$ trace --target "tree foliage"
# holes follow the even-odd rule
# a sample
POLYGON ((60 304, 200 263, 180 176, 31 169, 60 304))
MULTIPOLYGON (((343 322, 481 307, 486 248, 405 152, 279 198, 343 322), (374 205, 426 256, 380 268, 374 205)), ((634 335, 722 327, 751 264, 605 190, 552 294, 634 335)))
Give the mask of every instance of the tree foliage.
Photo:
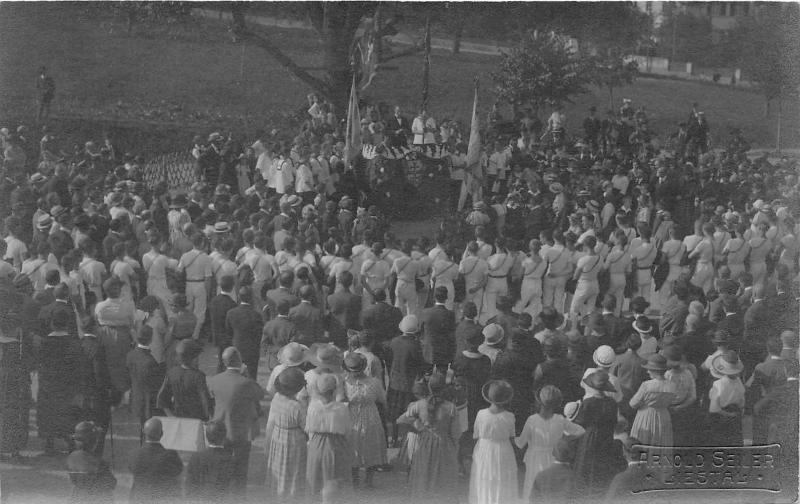
POLYGON ((735 44, 738 64, 741 68, 746 79, 757 83, 767 100, 780 99, 797 94, 800 86, 800 9, 796 3, 775 4, 765 3, 760 6, 758 15, 740 19, 730 37, 730 41, 735 44))
POLYGON ((498 97, 511 104, 522 105, 528 104, 537 110, 549 105, 556 105, 571 101, 573 96, 587 92, 590 76, 587 60, 581 57, 579 53, 570 47, 570 42, 568 38, 556 32, 534 32, 529 33, 522 43, 507 53, 502 54, 498 71, 492 73, 498 97))

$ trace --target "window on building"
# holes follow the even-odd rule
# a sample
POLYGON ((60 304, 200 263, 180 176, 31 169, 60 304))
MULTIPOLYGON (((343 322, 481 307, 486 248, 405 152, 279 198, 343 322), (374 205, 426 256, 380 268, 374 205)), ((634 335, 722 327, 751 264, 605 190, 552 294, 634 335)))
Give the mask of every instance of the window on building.
POLYGON ((735 17, 737 13, 737 4, 733 2, 731 3, 730 4, 729 11, 729 15, 733 17, 735 17))

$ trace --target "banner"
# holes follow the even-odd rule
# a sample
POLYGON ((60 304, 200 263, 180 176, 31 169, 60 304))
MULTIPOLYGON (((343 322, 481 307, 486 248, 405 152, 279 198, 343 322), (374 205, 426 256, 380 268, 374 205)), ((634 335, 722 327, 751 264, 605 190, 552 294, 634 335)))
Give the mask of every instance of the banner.
POLYGON ((478 83, 476 77, 475 86, 474 99, 469 140, 467 154, 467 169, 476 179, 482 179, 483 175, 480 164, 481 154, 481 141, 479 127, 479 120, 477 112, 478 90, 478 83))
POLYGON ((377 9, 374 17, 365 17, 356 32, 355 37, 355 46, 353 52, 353 61, 357 64, 359 76, 359 89, 363 91, 370 85, 377 72, 378 60, 377 40, 379 27, 379 9, 377 9))
POLYGON ((354 75, 352 84, 348 108, 345 137, 345 144, 344 161, 346 170, 350 168, 350 164, 362 147, 361 136, 361 122, 355 76, 354 75))

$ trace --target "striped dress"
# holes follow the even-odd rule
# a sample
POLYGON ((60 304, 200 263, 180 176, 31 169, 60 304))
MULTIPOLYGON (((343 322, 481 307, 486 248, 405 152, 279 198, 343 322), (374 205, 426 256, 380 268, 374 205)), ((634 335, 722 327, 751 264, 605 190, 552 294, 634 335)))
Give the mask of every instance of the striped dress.
POLYGON ((307 453, 307 437, 305 431, 306 409, 301 402, 278 393, 274 397, 271 402, 266 430, 267 438, 267 464, 266 485, 270 496, 277 497, 282 501, 286 499, 303 497, 305 493, 307 453))

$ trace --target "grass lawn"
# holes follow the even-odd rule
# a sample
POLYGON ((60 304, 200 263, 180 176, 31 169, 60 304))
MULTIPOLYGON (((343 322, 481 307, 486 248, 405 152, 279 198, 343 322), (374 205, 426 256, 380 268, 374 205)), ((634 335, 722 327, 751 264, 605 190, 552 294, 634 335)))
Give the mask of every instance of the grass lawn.
MULTIPOLYGON (((4 126, 22 120, 30 123, 34 114, 34 78, 39 64, 49 66, 58 86, 53 115, 62 128, 83 139, 109 130, 123 147, 163 151, 177 150, 179 141, 188 144, 193 133, 230 130, 250 138, 256 128, 286 127, 288 115, 302 104, 309 89, 258 48, 232 44, 224 24, 202 19, 181 27, 141 26, 128 36, 122 23, 109 18, 88 16, 76 4, 3 2, 0 7, 0 117, 4 126), (125 145, 132 137, 137 145, 125 145)), ((694 82, 641 78, 633 85, 615 92, 616 102, 624 96, 647 106, 655 131, 663 133, 673 130, 677 122, 686 118, 694 100, 700 103, 712 127, 712 139, 725 137, 728 126, 739 125, 756 147, 774 146, 775 119, 763 117, 763 98, 755 93, 694 82)), ((466 54, 453 56, 445 52, 433 52, 429 105, 434 116, 457 118, 467 124, 472 102, 472 79, 476 74, 482 80, 481 109, 486 112, 492 101, 489 74, 495 67, 497 58, 466 54)), ((412 56, 389 62, 397 69, 381 71, 365 94, 369 100, 400 104, 411 114, 420 101, 422 56, 412 56)), ((312 68, 320 64, 319 44, 310 31, 271 30, 273 40, 304 66, 312 68)), ((579 97, 566 109, 573 128, 579 127, 587 107, 594 104, 602 111, 608 107, 608 91, 599 90, 579 97)), ((785 105, 783 129, 784 147, 800 147, 800 108, 797 102, 785 105)))

